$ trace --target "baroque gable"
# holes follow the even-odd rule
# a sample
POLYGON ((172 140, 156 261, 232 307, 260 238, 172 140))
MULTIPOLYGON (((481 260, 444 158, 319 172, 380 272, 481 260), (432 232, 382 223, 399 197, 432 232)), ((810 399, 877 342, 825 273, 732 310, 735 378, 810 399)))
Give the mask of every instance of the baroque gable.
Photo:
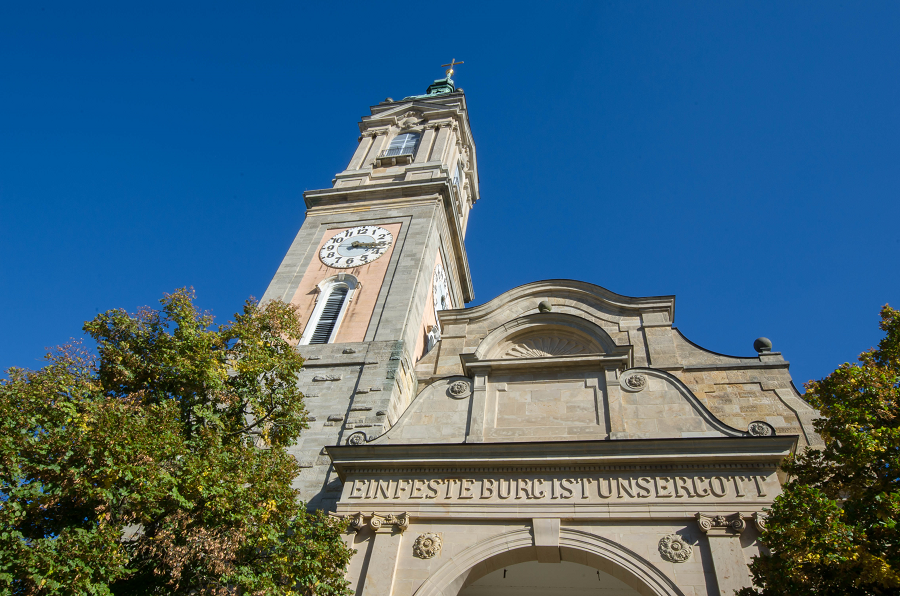
POLYGON ((437 379, 458 375, 484 380, 486 407, 481 433, 488 440, 528 437, 574 437, 631 438, 709 436, 748 436, 749 431, 799 435, 805 444, 820 442, 811 425, 817 414, 802 398, 790 381, 787 363, 778 352, 763 351, 754 356, 727 356, 691 343, 674 325, 674 296, 636 298, 619 295, 590 283, 568 280, 548 280, 517 287, 478 307, 440 312, 443 342, 418 362, 415 369, 420 390, 437 379), (637 379, 628 372, 642 368, 647 387, 622 386, 621 379, 637 379))

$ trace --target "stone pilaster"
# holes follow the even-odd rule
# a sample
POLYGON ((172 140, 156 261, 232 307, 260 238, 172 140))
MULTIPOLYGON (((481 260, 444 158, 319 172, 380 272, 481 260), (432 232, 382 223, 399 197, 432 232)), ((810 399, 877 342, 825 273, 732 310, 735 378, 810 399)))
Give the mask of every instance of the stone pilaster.
POLYGON ((751 585, 751 581, 747 565, 744 558, 739 535, 746 529, 746 523, 739 512, 726 516, 708 516, 697 512, 696 516, 699 529, 707 535, 718 587, 718 593, 724 596, 732 596, 735 591, 751 585))
POLYGON ((450 134, 449 126, 445 125, 439 128, 437 138, 432 149, 431 154, 430 161, 441 161, 447 146, 448 138, 450 134))
POLYGON ((364 162, 364 166, 372 166, 379 153, 382 149, 385 143, 387 136, 387 130, 374 131, 378 135, 374 138, 364 162))
POLYGON ((428 161, 431 152, 431 148, 435 137, 435 132, 434 127, 427 127, 422 136, 415 160, 415 163, 423 163, 428 161))
POLYGON ((469 431, 465 439, 466 443, 480 443, 484 441, 485 412, 487 397, 487 380, 486 371, 480 371, 475 375, 471 400, 471 409, 469 431))

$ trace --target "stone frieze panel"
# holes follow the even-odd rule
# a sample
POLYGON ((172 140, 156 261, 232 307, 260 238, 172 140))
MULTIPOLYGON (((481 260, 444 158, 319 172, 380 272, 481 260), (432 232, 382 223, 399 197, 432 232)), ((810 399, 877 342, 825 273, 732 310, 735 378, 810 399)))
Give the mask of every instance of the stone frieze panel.
POLYGON ((357 509, 390 505, 415 507, 428 504, 443 505, 474 503, 495 505, 544 504, 551 505, 564 503, 626 505, 664 503, 686 505, 690 504, 745 503, 754 507, 767 504, 781 491, 773 469, 760 469, 694 471, 688 470, 641 470, 607 473, 578 472, 544 473, 448 474, 355 476, 346 480, 340 504, 357 509))

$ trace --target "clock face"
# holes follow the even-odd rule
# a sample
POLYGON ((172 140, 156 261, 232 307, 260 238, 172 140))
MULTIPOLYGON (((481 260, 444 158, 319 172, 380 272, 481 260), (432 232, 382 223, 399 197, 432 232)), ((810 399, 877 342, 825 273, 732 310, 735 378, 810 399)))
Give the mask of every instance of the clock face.
POLYGON ((362 266, 372 262, 377 259, 389 249, 393 241, 392 234, 386 229, 376 226, 359 226, 341 232, 329 239, 320 251, 320 260, 327 266, 337 268, 349 268, 362 266))

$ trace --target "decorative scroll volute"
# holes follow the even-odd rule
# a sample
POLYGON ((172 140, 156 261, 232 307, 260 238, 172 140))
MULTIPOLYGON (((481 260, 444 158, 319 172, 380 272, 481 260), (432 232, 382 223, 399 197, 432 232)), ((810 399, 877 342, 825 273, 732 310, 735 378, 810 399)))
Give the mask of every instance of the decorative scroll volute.
POLYGON ((345 516, 337 516, 350 519, 349 530, 356 532, 360 531, 368 525, 371 530, 375 532, 391 532, 396 531, 402 534, 409 526, 410 521, 410 517, 408 513, 392 514, 384 514, 372 513, 367 515, 362 512, 358 512, 345 516), (365 522, 368 516, 368 523, 365 522))
POLYGON ((747 525, 740 513, 736 513, 726 516, 723 515, 709 516, 697 512, 696 517, 698 525, 701 531, 710 535, 724 535, 728 534, 735 535, 739 535, 746 529, 747 525))

